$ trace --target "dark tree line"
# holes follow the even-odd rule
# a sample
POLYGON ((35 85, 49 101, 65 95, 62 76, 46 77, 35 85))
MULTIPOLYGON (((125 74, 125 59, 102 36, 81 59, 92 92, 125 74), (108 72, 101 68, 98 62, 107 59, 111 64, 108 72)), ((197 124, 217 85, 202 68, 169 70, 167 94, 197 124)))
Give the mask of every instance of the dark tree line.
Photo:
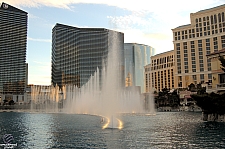
POLYGON ((162 91, 157 92, 159 93, 155 93, 159 96, 156 96, 155 101, 155 102, 158 108, 159 107, 169 106, 172 107, 178 107, 180 104, 180 99, 178 93, 177 95, 177 90, 175 90, 172 92, 170 92, 170 90, 166 88, 165 88, 163 89, 162 90, 162 91))
POLYGON ((212 113, 221 114, 225 114, 225 93, 221 95, 219 94, 213 93, 213 92, 209 94, 208 93, 200 94, 194 94, 190 96, 195 100, 197 105, 202 108, 203 112, 209 114, 214 114, 212 113))

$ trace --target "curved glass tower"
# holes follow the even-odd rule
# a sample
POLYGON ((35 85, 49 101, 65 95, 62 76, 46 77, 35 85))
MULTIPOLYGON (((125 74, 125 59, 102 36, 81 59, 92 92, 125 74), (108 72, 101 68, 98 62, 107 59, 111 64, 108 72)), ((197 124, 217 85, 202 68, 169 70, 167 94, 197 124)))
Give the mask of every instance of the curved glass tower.
POLYGON ((13 97, 13 95, 20 95, 24 94, 25 87, 27 82, 26 81, 26 54, 27 32, 27 12, 21 10, 9 5, 5 3, 2 3, 0 9, 0 94, 3 94, 11 99, 6 99, 10 101, 13 97))
POLYGON ((94 75, 94 72, 97 71, 97 68, 101 71, 103 64, 107 62, 108 51, 113 49, 111 44, 116 44, 120 50, 123 57, 123 52, 124 34, 119 32, 114 31, 102 28, 79 28, 61 24, 57 23, 52 31, 52 84, 57 85, 61 87, 68 84, 73 85, 80 87, 87 83, 91 75, 94 75), (110 42, 114 41, 114 43, 110 42))
POLYGON ((154 55, 155 53, 155 49, 150 46, 141 44, 133 43, 125 43, 124 46, 125 52, 124 50, 125 62, 125 72, 126 86, 139 86, 141 87, 141 91, 142 93, 145 92, 144 71, 145 73, 144 66, 145 66, 151 63, 150 57, 154 55))

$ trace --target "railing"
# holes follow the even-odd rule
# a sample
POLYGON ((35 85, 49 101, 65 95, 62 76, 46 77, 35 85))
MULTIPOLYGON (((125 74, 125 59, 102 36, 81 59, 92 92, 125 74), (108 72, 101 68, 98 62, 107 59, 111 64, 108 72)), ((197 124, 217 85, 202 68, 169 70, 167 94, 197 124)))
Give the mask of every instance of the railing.
POLYGON ((207 88, 208 89, 212 89, 212 85, 208 85, 207 88))
POLYGON ((224 89, 225 91, 225 83, 220 83, 222 84, 217 84, 217 89, 224 89))

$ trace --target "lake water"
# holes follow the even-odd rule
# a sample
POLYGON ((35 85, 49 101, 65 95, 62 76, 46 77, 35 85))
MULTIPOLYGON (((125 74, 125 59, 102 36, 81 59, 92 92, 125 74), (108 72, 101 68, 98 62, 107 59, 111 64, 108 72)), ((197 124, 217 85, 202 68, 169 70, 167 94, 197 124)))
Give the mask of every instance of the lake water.
POLYGON ((159 112, 154 116, 150 116, 139 114, 132 114, 122 115, 121 119, 123 122, 123 129, 102 129, 101 118, 97 116, 56 113, 51 114, 41 113, 30 113, 8 112, 0 112, 0 144, 4 144, 2 137, 6 134, 11 134, 13 137, 12 144, 17 142, 17 148, 26 149, 26 148, 37 149, 53 148, 57 149, 66 148, 105 148, 114 149, 141 148, 139 149, 148 148, 221 148, 225 148, 225 123, 209 122, 203 122, 201 119, 201 112, 159 112))

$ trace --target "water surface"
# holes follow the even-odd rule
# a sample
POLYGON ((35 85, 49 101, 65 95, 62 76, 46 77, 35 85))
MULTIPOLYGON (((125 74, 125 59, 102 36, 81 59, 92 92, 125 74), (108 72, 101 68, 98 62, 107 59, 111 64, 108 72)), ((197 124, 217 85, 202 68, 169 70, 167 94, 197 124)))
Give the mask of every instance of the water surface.
MULTIPOLYGON (((0 112, 0 137, 4 136, 6 134, 12 134, 14 138, 13 143, 17 143, 17 148, 30 148, 38 149, 53 148, 57 149, 66 148, 107 148, 111 149, 120 148, 124 149, 131 148, 211 148, 225 148, 225 123, 211 122, 203 122, 201 119, 201 112, 160 112, 153 116, 149 116, 142 114, 130 114, 122 115, 121 118, 124 124, 124 128, 120 130, 118 129, 102 129, 101 118, 97 116, 56 113, 51 114, 41 113, 28 113, 6 112, 0 112)), ((0 138, 0 145, 4 141, 0 138)))

